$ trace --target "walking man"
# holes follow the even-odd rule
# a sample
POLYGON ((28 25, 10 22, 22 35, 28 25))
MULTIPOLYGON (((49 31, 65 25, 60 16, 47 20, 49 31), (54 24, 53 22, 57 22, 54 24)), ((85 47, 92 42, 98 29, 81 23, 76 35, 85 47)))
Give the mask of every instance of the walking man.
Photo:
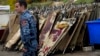
POLYGON ((21 34, 21 38, 22 42, 24 45, 23 52, 24 50, 23 56, 36 56, 37 46, 38 46, 37 39, 37 31, 36 22, 33 16, 27 9, 27 3, 24 1, 18 1, 15 3, 15 7, 16 13, 17 11, 20 15, 20 24, 21 34))

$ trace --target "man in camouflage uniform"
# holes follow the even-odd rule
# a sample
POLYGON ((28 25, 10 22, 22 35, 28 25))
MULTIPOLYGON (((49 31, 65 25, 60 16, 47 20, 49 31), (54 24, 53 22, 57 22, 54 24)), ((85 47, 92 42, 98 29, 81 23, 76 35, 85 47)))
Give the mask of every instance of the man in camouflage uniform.
POLYGON ((38 46, 37 39, 37 33, 36 22, 34 18, 29 11, 26 10, 27 6, 27 3, 24 1, 18 1, 18 3, 17 1, 15 5, 15 9, 19 14, 20 12, 20 24, 21 34, 21 38, 22 42, 24 45, 23 52, 24 50, 23 56, 36 56, 36 53, 35 53, 37 50, 37 44, 38 46))

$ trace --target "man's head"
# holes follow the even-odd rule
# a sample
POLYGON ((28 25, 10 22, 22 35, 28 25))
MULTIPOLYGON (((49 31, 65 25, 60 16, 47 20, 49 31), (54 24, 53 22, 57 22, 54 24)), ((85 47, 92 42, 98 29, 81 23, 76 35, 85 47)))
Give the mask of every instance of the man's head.
POLYGON ((27 3, 24 1, 17 1, 15 4, 15 8, 16 12, 21 13, 25 10, 27 9, 27 3))

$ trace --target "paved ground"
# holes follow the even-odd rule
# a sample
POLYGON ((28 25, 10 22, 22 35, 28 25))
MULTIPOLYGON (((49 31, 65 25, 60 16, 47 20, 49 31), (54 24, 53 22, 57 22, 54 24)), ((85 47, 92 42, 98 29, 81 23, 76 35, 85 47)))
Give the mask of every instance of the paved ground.
MULTIPOLYGON (((100 50, 97 50, 92 52, 83 52, 81 51, 80 52, 78 51, 78 52, 74 52, 74 53, 68 53, 63 55, 61 54, 54 55, 54 56, 100 56, 100 50)), ((1 45, 0 45, 0 56, 22 56, 22 53, 17 53, 17 52, 7 52, 7 51, 1 51, 2 49, 1 45)), ((53 55, 52 56, 53 56, 53 55)))
POLYGON ((62 55, 63 54, 54 55, 57 56, 100 56, 100 50, 95 50, 97 51, 89 52, 79 52, 73 53, 69 53, 62 55))
POLYGON ((15 52, 11 52, 10 50, 10 52, 6 51, 2 51, 2 46, 0 44, 0 56, 22 56, 22 53, 15 52))

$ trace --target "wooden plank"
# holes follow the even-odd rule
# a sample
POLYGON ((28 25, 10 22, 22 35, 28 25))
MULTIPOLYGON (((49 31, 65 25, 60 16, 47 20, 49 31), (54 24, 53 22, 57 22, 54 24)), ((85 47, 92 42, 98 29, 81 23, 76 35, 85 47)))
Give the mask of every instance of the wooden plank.
POLYGON ((18 24, 14 24, 14 26, 12 28, 13 31, 10 33, 9 34, 6 40, 6 42, 8 42, 18 30, 20 26, 18 24))
MULTIPOLYGON (((77 45, 78 46, 82 47, 83 46, 83 42, 84 34, 86 30, 86 26, 87 25, 83 24, 83 28, 82 26, 80 34, 78 38, 77 45)), ((86 13, 87 15, 86 19, 84 23, 89 20, 90 18, 90 16, 91 12, 88 12, 86 13)))
POLYGON ((7 38, 7 37, 9 33, 9 29, 8 24, 6 28, 7 29, 5 29, 3 34, 0 40, 0 43, 4 43, 7 38))
POLYGON ((38 17, 40 18, 39 21, 39 30, 41 30, 46 20, 46 17, 45 19, 42 15, 38 17))
POLYGON ((20 27, 19 21, 19 17, 17 16, 15 20, 12 21, 14 22, 10 24, 12 24, 10 32, 6 40, 6 42, 8 42, 16 32, 16 30, 17 32, 20 27))
POLYGON ((21 39, 18 43, 18 45, 16 45, 15 50, 19 50, 20 47, 22 43, 21 39))
POLYGON ((58 44, 54 51, 58 51, 57 50, 63 51, 67 42, 66 38, 67 40, 69 36, 70 37, 69 33, 67 33, 65 37, 64 35, 64 37, 58 44))
POLYGON ((49 37, 47 36, 49 35, 51 30, 56 17, 57 13, 56 11, 51 13, 50 14, 47 19, 47 21, 46 21, 44 26, 40 34, 39 39, 39 45, 41 48, 44 42, 44 39, 49 37))
POLYGON ((22 43, 19 48, 20 52, 24 46, 22 43))
MULTIPOLYGON (((60 42, 55 49, 55 51, 58 50, 64 51, 63 50, 66 44, 66 37, 69 37, 69 33, 66 34, 66 35, 60 42)), ((70 10, 68 12, 67 16, 69 17, 67 18, 70 18, 74 16, 76 9, 77 8, 74 8, 70 9, 71 10, 67 9, 70 10)))
POLYGON ((65 29, 61 36, 54 45, 51 49, 49 53, 51 53, 54 49, 55 48, 56 48, 58 44, 66 35, 73 24, 75 23, 76 19, 74 18, 70 18, 66 19, 66 21, 69 25, 69 27, 65 29))
POLYGON ((7 26, 1 39, 0 38, 0 42, 4 43, 6 40, 9 33, 9 29, 11 30, 13 30, 9 28, 14 27, 13 26, 16 16, 16 14, 14 14, 10 15, 10 17, 9 22, 7 26))
POLYGON ((6 48, 11 48, 13 44, 17 42, 20 36, 20 28, 15 34, 5 45, 6 48))
POLYGON ((79 25, 78 26, 78 27, 75 33, 74 32, 74 36, 72 38, 71 42, 69 43, 69 47, 71 50, 72 52, 75 48, 76 44, 80 31, 82 27, 83 22, 85 21, 85 17, 87 16, 83 15, 79 25))
MULTIPOLYGON (((64 48, 66 44, 66 37, 70 37, 69 36, 68 32, 65 37, 62 38, 62 39, 57 46, 54 51, 59 50, 63 51, 64 48)), ((68 12, 66 13, 69 13, 65 15, 69 17, 68 18, 74 17, 74 14, 76 10, 76 8, 71 8, 73 9, 68 9, 68 12)))
POLYGON ((76 30, 80 22, 83 15, 82 13, 79 18, 75 28, 73 32, 70 37, 67 37, 66 41, 67 41, 65 46, 64 49, 63 54, 64 54, 69 44, 72 39, 72 37, 73 37, 76 30))
MULTIPOLYGON (((59 38, 61 36, 65 29, 67 28, 62 29, 62 28, 57 28, 60 27, 61 25, 59 26, 60 22, 57 22, 57 23, 53 29, 50 34, 48 39, 46 39, 45 43, 44 43, 44 46, 42 47, 42 52, 44 53, 44 56, 46 56, 51 48, 56 42, 59 38), (50 44, 48 45, 48 44, 50 44)), ((69 25, 66 25, 66 27, 69 25)), ((67 23, 66 23, 67 24, 67 23)), ((39 55, 40 55, 40 54, 39 55)))
POLYGON ((15 14, 11 14, 10 17, 8 25, 9 25, 9 30, 11 33, 12 29, 12 28, 15 22, 17 17, 19 16, 15 14))

